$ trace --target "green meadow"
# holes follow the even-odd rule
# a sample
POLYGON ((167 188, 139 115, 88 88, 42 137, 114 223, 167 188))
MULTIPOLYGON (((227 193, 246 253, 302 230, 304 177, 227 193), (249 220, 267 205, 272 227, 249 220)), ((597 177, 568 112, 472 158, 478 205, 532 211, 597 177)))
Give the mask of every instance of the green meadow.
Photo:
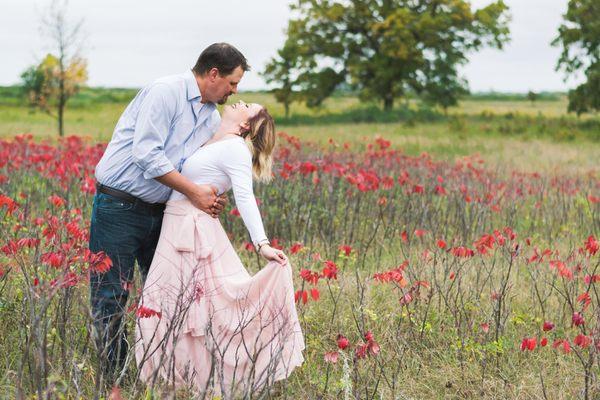
MULTIPOLYGON (((295 173, 256 188, 268 232, 280 239, 292 262, 299 315, 306 341, 305 364, 265 398, 340 399, 393 399, 478 398, 550 399, 595 398, 600 392, 597 376, 597 321, 599 298, 594 282, 600 281, 597 247, 599 224, 598 161, 600 157, 600 120, 597 115, 568 115, 564 94, 544 94, 534 104, 521 95, 486 94, 467 97, 457 107, 444 111, 411 99, 398 102, 390 113, 350 95, 336 95, 316 110, 294 103, 289 117, 269 93, 240 93, 229 100, 262 103, 275 116, 278 131, 298 137, 304 145, 299 153, 283 134, 279 146, 290 151, 278 161, 295 165, 295 173), (339 266, 339 276, 310 283, 301 277, 302 268, 318 274, 327 258, 339 266), (370 168, 378 175, 377 181, 392 177, 392 186, 368 189, 370 168), (324 160, 346 167, 342 176, 318 166, 324 160), (337 352, 337 334, 347 335, 353 347, 337 352), (374 333, 376 347, 363 348, 366 332, 374 333), (484 165, 457 162, 468 156, 484 165), (545 320, 557 326, 546 333, 545 320), (335 353, 335 363, 323 357, 335 353), (575 316, 586 321, 575 326, 575 316), (379 151, 365 151, 370 144, 379 151), (342 245, 351 246, 345 255, 342 245)), ((1 235, 14 241, 3 245, 0 255, 0 309, 2 369, 0 396, 28 398, 146 398, 168 398, 168 388, 148 388, 139 382, 133 364, 118 383, 123 396, 107 396, 89 334, 87 264, 76 260, 84 247, 91 202, 82 173, 93 182, 93 168, 103 146, 88 146, 94 142, 107 143, 118 118, 136 91, 129 89, 86 89, 71 100, 66 111, 66 133, 87 139, 58 143, 54 118, 29 108, 17 88, 0 88, 0 137, 8 161, 0 165, 1 235), (65 253, 70 281, 43 257, 51 252, 65 253), (20 134, 33 134, 33 142, 14 140, 20 134), (34 241, 47 235, 54 228, 56 240, 34 241), (79 173, 67 172, 73 163, 79 173), (54 146, 39 146, 46 140, 54 146)), ((227 212, 222 221, 245 265, 255 272, 259 262, 245 243, 247 234, 241 220, 227 212)), ((135 314, 131 312, 126 322, 133 328, 135 314)), ((181 392, 177 398, 194 398, 181 392)))
MULTIPOLYGON (((438 158, 448 159, 475 154, 482 156, 488 163, 501 166, 508 162, 516 168, 525 170, 550 169, 589 169, 595 167, 600 156, 600 118, 596 115, 577 116, 567 113, 567 100, 564 94, 541 94, 536 102, 529 102, 524 95, 492 94, 473 95, 462 100, 458 106, 445 110, 433 108, 414 100, 399 101, 392 112, 384 112, 378 104, 361 102, 353 95, 340 95, 327 99, 321 107, 311 109, 300 103, 293 103, 289 117, 285 119, 283 106, 277 103, 271 94, 262 92, 242 92, 230 98, 230 102, 241 100, 264 104, 275 118, 278 130, 305 140, 324 143, 331 138, 339 143, 359 143, 379 135, 412 156, 426 152, 438 158)), ((105 142, 109 140, 119 116, 136 93, 136 89, 109 89, 96 88, 84 90, 69 101, 66 113, 66 135, 79 135, 94 141, 105 142)), ((43 112, 28 107, 17 87, 0 88, 0 137, 10 137, 18 134, 31 133, 37 138, 52 139, 57 137, 55 119, 43 112)))

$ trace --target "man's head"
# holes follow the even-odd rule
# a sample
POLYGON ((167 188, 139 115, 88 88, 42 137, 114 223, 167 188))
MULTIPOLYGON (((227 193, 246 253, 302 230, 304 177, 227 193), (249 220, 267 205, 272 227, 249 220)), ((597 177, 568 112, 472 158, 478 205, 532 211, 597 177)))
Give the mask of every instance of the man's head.
POLYGON ((200 55, 195 65, 192 69, 196 76, 200 89, 202 97, 202 102, 211 102, 220 104, 224 104, 227 100, 228 96, 237 93, 237 86, 246 71, 250 69, 245 58, 242 53, 233 46, 226 43, 216 43, 207 47, 200 55))

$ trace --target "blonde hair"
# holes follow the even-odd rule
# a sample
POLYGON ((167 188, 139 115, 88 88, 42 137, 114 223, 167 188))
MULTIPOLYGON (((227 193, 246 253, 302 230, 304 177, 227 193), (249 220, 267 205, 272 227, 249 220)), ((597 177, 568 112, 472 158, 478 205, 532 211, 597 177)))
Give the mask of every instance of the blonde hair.
POLYGON ((264 107, 259 112, 248 120, 249 129, 242 134, 252 154, 252 164, 253 176, 257 181, 268 182, 272 179, 272 154, 275 144, 276 137, 275 130, 274 120, 264 107))

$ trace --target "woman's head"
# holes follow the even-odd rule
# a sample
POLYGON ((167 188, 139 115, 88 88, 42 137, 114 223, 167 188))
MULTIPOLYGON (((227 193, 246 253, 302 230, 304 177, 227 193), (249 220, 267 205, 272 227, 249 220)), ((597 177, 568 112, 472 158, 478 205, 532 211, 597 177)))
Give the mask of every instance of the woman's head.
POLYGON ((275 128, 273 119, 264 107, 255 103, 247 104, 241 101, 224 108, 223 120, 228 120, 236 124, 239 128, 240 135, 244 137, 252 153, 253 175, 258 181, 269 181, 272 176, 272 154, 275 143, 275 128))

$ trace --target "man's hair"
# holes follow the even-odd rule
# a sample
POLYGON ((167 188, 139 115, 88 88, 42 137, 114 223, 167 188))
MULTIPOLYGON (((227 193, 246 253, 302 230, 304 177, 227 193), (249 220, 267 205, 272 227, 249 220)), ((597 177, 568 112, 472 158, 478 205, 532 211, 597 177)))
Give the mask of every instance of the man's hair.
POLYGON ((192 70, 198 75, 202 76, 213 68, 217 68, 221 76, 225 76, 231 74, 238 66, 242 68, 243 71, 249 71, 250 69, 246 59, 242 53, 233 46, 227 43, 214 43, 207 47, 200 55, 195 65, 192 70))

